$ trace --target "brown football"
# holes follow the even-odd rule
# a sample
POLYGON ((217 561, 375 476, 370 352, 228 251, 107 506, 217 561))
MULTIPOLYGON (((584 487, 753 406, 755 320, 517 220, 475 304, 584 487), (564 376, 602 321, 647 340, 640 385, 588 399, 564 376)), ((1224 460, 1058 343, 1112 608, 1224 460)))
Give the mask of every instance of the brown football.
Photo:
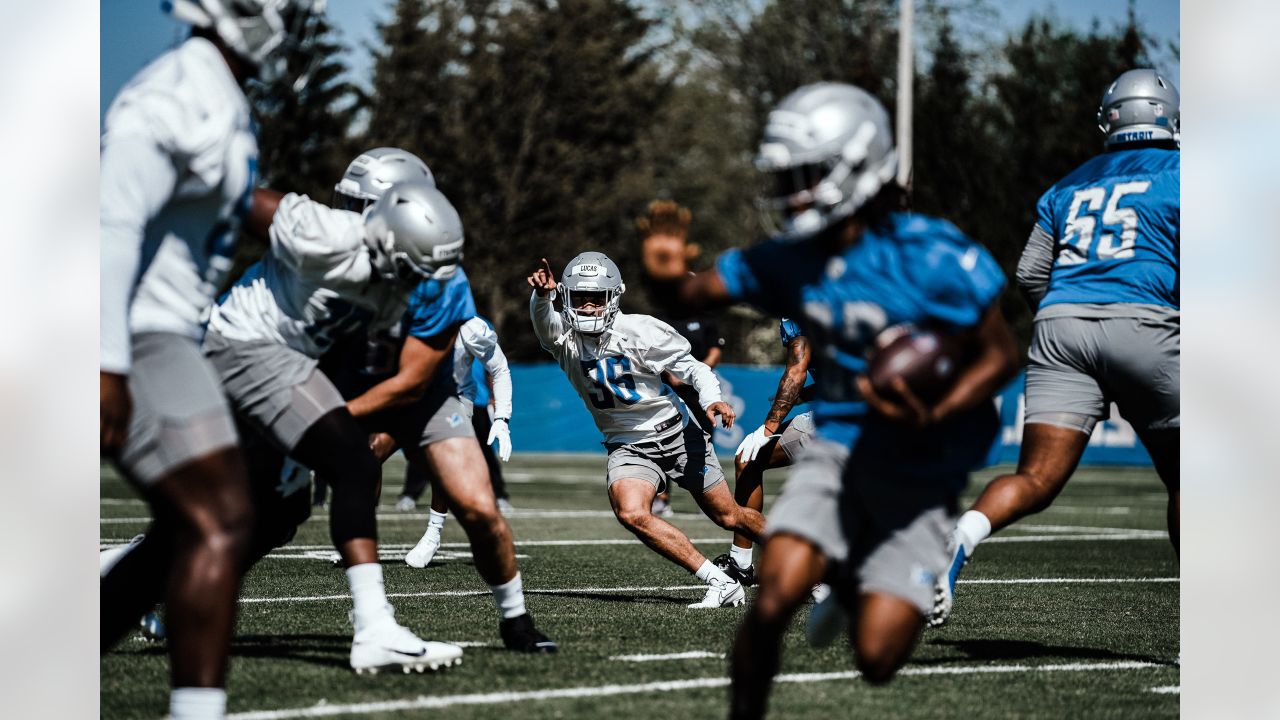
POLYGON ((932 331, 906 327, 896 327, 885 330, 877 339, 878 350, 873 354, 868 365, 867 376, 874 389, 882 395, 896 396, 892 383, 894 378, 901 377, 916 396, 926 403, 932 404, 941 398, 953 384, 961 364, 961 344, 953 337, 932 331))

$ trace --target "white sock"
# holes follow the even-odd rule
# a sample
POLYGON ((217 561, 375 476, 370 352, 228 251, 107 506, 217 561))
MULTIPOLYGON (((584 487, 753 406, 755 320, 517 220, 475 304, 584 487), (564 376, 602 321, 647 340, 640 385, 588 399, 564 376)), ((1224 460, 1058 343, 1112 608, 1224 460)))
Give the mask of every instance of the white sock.
POLYGON ((447 512, 441 513, 432 509, 429 512, 429 518, 428 529, 435 529, 438 535, 444 525, 447 516, 447 512))
POLYGON ((387 613, 387 600, 385 595, 382 566, 377 562, 359 564, 347 568, 346 572, 354 603, 355 622, 357 630, 387 613))
POLYGON ((967 555, 971 555, 974 549, 991 534, 991 524, 989 519, 981 512, 974 510, 969 510, 959 518, 956 528, 967 555))
POLYGON ((701 581, 709 584, 713 580, 724 583, 732 581, 725 573, 708 560, 704 560, 703 564, 699 568, 694 575, 701 581))
POLYGON ((513 579, 503 584, 490 586, 493 594, 493 598, 502 619, 508 619, 520 616, 526 613, 521 574, 517 572, 513 579))
POLYGON ((222 688, 181 687, 172 689, 170 699, 170 715, 173 720, 220 720, 225 717, 226 705, 226 691, 222 688))
POLYGON ((731 545, 730 552, 731 557, 740 568, 745 569, 751 567, 753 562, 753 547, 741 548, 735 545, 731 545))

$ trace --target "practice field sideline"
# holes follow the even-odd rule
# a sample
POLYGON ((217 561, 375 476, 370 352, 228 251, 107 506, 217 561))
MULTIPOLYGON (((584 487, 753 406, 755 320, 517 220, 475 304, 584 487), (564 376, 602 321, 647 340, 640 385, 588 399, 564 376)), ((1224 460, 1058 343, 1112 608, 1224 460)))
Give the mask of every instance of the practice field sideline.
MULTIPOLYGON (((421 571, 398 560, 426 528, 425 502, 412 514, 393 510, 404 467, 397 457, 387 464, 379 527, 388 591, 401 622, 426 637, 457 642, 467 647, 463 665, 439 674, 357 676, 346 666, 351 637, 347 581, 329 561, 327 513, 318 512, 291 543, 261 562, 245 583, 228 687, 231 717, 262 720, 312 717, 379 718, 441 717, 598 718, 715 718, 727 715, 728 649, 744 608, 692 612, 684 606, 700 597, 702 585, 637 542, 613 520, 604 488, 604 457, 516 455, 508 466, 513 526, 530 609, 541 627, 562 646, 560 655, 523 657, 502 650, 489 591, 473 569, 465 536, 451 518, 436 563, 421 571)), ((927 632, 913 659, 890 686, 875 689, 859 680, 845 648, 810 649, 801 635, 804 610, 789 634, 770 718, 1177 717, 1179 700, 1178 563, 1164 532, 1164 490, 1151 470, 1081 469, 1053 508, 988 541, 962 578, 954 617, 943 629, 927 632)), ((158 718, 167 709, 167 665, 163 648, 134 635, 101 660, 102 718, 158 718)), ((146 508, 110 468, 103 467, 101 545, 117 545, 146 528, 146 508)), ((675 491, 676 522, 710 558, 727 550, 730 536, 700 516, 688 494, 675 491)), ((766 479, 770 502, 786 474, 771 470, 766 479)), ((978 473, 967 497, 971 497, 997 470, 978 473)))

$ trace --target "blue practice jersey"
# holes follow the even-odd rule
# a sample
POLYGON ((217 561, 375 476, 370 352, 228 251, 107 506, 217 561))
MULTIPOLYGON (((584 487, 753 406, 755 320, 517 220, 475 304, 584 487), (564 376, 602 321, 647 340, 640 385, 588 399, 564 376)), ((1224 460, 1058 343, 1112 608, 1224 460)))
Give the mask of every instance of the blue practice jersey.
MULTIPOLYGON (((400 323, 388 330, 374 333, 359 333, 353 338, 339 342, 325 357, 323 367, 346 398, 358 395, 379 382, 395 375, 398 370, 398 359, 407 336, 429 339, 463 323, 477 314, 467 274, 460 268, 449 280, 423 280, 411 293, 406 311, 400 323)), ((453 353, 448 352, 434 375, 433 389, 441 382, 454 385, 452 365, 453 353)))
POLYGON ((1175 150, 1146 148, 1108 152, 1089 160, 1049 189, 1037 204, 1037 224, 1055 239, 1055 258, 1047 292, 1039 307, 1062 303, 1140 303, 1179 309, 1180 173, 1180 153, 1175 150))
POLYGON ((731 296, 772 314, 795 319, 813 347, 818 394, 812 405, 819 435, 854 447, 857 462, 872 465, 880 461, 903 475, 918 472, 962 484, 966 471, 984 459, 998 425, 993 406, 984 406, 924 432, 898 427, 870 413, 853 380, 865 371, 876 336, 887 327, 907 323, 951 333, 976 326, 1002 290, 1006 280, 992 255, 948 222, 917 215, 894 213, 883 226, 867 229, 856 243, 837 256, 829 256, 824 236, 798 242, 768 241, 747 249, 730 250, 719 257, 716 268, 731 296))

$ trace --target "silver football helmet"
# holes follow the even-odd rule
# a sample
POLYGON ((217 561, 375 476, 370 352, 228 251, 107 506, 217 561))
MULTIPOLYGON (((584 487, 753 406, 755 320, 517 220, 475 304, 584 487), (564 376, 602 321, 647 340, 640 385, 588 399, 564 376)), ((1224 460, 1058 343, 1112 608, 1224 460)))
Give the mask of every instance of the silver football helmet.
MULTIPOLYGON (((211 29, 231 51, 257 69, 259 80, 270 82, 283 77, 286 70, 286 54, 291 47, 301 44, 312 27, 311 16, 325 13, 326 0, 163 0, 162 8, 176 19, 197 27, 211 29)), ((300 73, 295 85, 296 90, 305 85, 308 73, 300 73)))
POLYGON ((619 312, 620 297, 624 294, 625 288, 618 265, 603 253, 590 251, 580 254, 572 259, 564 269, 557 291, 562 303, 561 314, 566 323, 573 329, 586 334, 601 334, 611 326, 619 312))
POLYGON ((387 279, 416 283, 425 279, 443 280, 452 277, 463 257, 464 235, 460 217, 448 199, 433 186, 421 181, 411 181, 392 185, 364 214, 365 241, 372 251, 374 265, 381 276, 387 279))
POLYGON ((403 149, 390 147, 381 147, 364 152, 351 162, 340 181, 335 185, 333 207, 361 213, 393 184, 410 181, 421 181, 435 187, 434 177, 424 161, 415 155, 403 149))
POLYGON ((1135 69, 1123 73, 1106 90, 1097 114, 1098 127, 1106 136, 1106 147, 1133 142, 1170 141, 1180 144, 1180 97, 1177 89, 1154 69, 1135 69))
POLYGON ((766 190, 757 202, 773 232, 782 238, 794 240, 812 236, 854 213, 895 178, 897 160, 888 113, 880 103, 867 92, 850 84, 825 82, 803 86, 790 94, 769 114, 754 166, 772 180, 772 190, 766 190))

